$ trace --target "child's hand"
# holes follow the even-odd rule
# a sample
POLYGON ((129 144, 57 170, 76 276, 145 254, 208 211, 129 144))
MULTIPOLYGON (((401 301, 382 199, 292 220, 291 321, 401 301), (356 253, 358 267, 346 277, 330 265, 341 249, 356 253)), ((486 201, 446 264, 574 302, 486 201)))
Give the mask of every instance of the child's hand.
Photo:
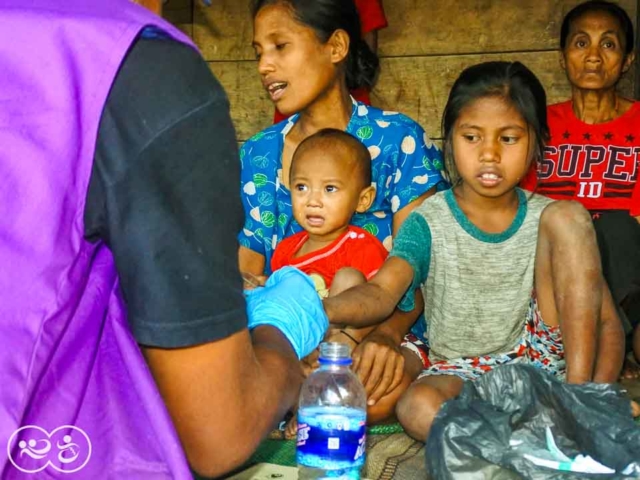
POLYGON ((404 369, 404 359, 399 347, 388 337, 374 332, 365 338, 356 348, 353 353, 353 370, 361 380, 367 393, 368 405, 372 406, 386 394, 396 388, 402 381, 404 369))

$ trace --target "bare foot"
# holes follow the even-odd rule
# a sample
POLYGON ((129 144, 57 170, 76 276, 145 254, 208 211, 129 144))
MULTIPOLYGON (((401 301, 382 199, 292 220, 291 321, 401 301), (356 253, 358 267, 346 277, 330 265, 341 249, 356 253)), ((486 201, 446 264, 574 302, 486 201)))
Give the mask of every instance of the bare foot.
POLYGON ((286 425, 284 432, 285 439, 290 440, 297 438, 297 430, 298 426, 297 419, 297 412, 296 411, 292 417, 289 420, 286 425))
POLYGON ((632 416, 635 418, 640 417, 640 404, 637 402, 633 400, 631 402, 632 416))
POLYGON ((621 380, 631 380, 640 378, 640 366, 635 360, 631 358, 631 355, 628 355, 624 361, 623 368, 620 377, 621 380))

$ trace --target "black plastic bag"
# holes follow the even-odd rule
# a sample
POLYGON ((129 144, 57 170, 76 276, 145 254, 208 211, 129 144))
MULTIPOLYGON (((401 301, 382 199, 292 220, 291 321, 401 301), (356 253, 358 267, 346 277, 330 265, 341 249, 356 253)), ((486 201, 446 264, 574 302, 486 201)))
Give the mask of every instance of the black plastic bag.
POLYGON ((516 364, 496 368, 474 382, 467 382, 458 398, 445 403, 434 420, 426 446, 427 469, 432 479, 516 479, 639 478, 617 474, 590 474, 561 471, 536 465, 524 457, 524 452, 538 457, 548 452, 545 431, 550 428, 558 448, 571 459, 578 454, 588 455, 602 464, 619 472, 634 462, 640 463, 640 427, 632 420, 630 402, 617 385, 596 384, 568 385, 530 365, 516 364))

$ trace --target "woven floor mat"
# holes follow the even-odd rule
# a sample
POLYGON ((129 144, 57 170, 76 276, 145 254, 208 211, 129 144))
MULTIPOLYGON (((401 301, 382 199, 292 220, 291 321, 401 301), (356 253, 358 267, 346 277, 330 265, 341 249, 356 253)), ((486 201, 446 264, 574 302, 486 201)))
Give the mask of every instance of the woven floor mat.
MULTIPOLYGON (((427 478, 424 465, 425 461, 424 444, 414 440, 407 436, 399 424, 373 426, 368 429, 367 444, 367 457, 365 469, 362 475, 372 480, 421 480, 427 478)), ((288 466, 295 466, 295 454, 296 442, 292 440, 281 440, 281 433, 274 433, 272 437, 263 442, 251 459, 250 463, 272 463, 288 466)))

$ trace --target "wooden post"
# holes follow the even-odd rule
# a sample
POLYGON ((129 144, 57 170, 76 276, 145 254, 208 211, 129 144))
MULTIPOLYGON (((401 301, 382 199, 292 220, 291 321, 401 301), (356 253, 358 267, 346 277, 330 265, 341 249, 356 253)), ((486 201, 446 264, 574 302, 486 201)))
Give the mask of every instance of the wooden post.
POLYGON ((134 2, 139 4, 155 13, 160 16, 162 15, 162 4, 163 4, 162 0, 134 0, 134 2))

